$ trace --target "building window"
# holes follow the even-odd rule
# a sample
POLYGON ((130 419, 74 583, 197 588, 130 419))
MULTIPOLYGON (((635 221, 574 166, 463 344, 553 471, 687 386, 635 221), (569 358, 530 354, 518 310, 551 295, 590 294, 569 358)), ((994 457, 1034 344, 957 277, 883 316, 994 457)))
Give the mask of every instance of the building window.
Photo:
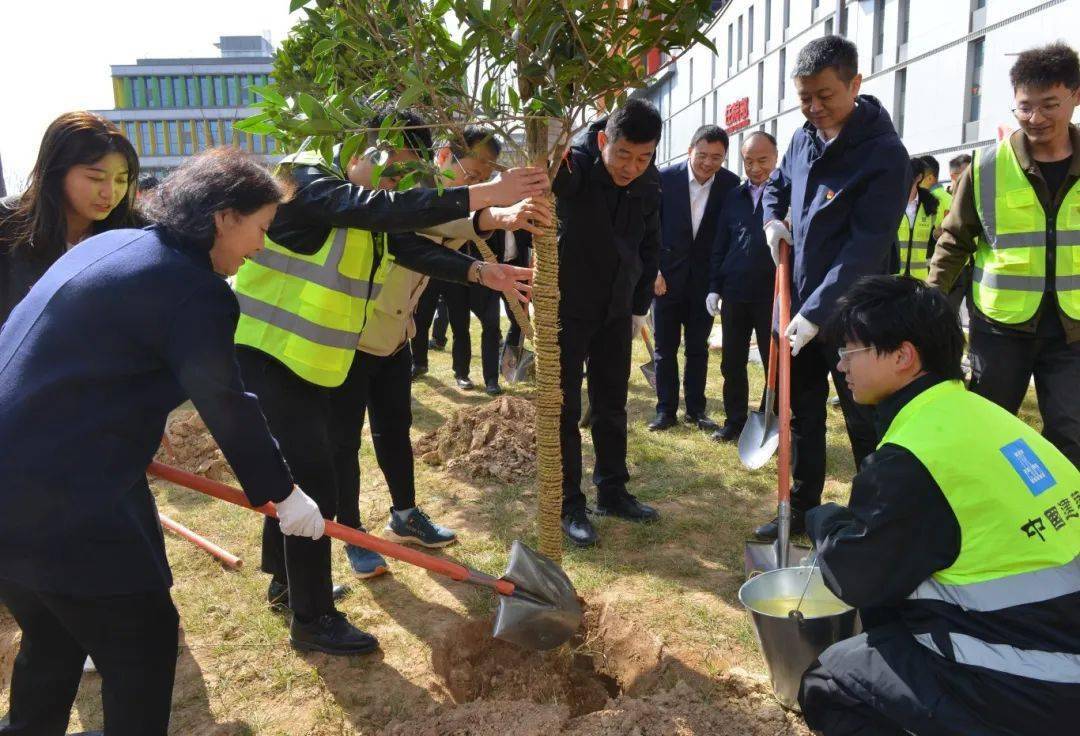
POLYGON ((740 65, 743 58, 743 41, 744 37, 743 28, 743 16, 739 15, 737 23, 738 23, 738 58, 740 65))
POLYGON ((166 123, 168 132, 168 139, 170 148, 177 156, 181 150, 179 136, 178 125, 176 121, 169 121, 166 123))
POLYGON ((162 99, 162 105, 168 108, 174 106, 173 89, 170 78, 165 77, 160 80, 162 99))
POLYGON ((898 45, 903 46, 907 44, 909 39, 910 11, 910 0, 899 0, 898 9, 898 45))
POLYGON ((210 147, 216 147, 220 145, 221 139, 219 129, 219 122, 215 120, 211 120, 207 122, 209 134, 209 143, 210 147))
POLYGON ((727 52, 728 75, 730 76, 732 64, 733 64, 734 36, 734 25, 730 23, 728 27, 727 52))
POLYGON ((215 100, 213 92, 213 86, 210 77, 206 76, 199 77, 200 85, 200 106, 205 107, 211 107, 215 106, 215 100))
POLYGON ((694 59, 690 58, 688 66, 688 103, 692 101, 694 97, 694 59))
POLYGON ((786 68, 786 48, 781 48, 779 53, 778 88, 778 103, 782 106, 785 96, 786 68))
POLYGON ((234 107, 239 106, 238 80, 236 76, 228 76, 226 80, 227 95, 228 105, 234 107))
MULTIPOLYGON (((711 54, 710 84, 710 86, 715 86, 716 80, 716 53, 711 54)), ((714 46, 718 46, 718 38, 713 40, 714 46)))
POLYGON ((257 134, 251 134, 251 148, 252 152, 257 153, 263 153, 263 145, 262 136, 257 134))
POLYGON ((198 79, 193 76, 191 77, 186 77, 184 81, 187 93, 187 105, 193 107, 200 107, 200 100, 198 79))
POLYGON ((880 71, 883 65, 884 31, 885 0, 875 0, 874 5, 873 28, 873 47, 872 70, 874 72, 880 71))
POLYGON ((134 105, 135 108, 145 108, 146 104, 145 85, 141 77, 132 77, 134 105))
POLYGON ((820 0, 811 0, 812 19, 815 15, 820 6, 820 0))
POLYGON ((252 96, 249 92, 252 78, 251 75, 242 75, 239 77, 240 93, 240 104, 245 106, 253 104, 253 100, 248 98, 252 96))
POLYGON ((715 124, 719 124, 718 111, 718 91, 714 89, 712 95, 712 122, 715 124))
POLYGON ((748 49, 747 53, 748 61, 750 56, 754 51, 754 7, 752 6, 748 9, 747 24, 747 45, 748 49))
POLYGON ((233 134, 233 125, 232 121, 223 121, 223 133, 222 140, 224 145, 231 145, 234 143, 233 134))
POLYGON ((968 58, 968 76, 969 80, 968 91, 968 103, 966 107, 965 123, 975 123, 979 121, 981 113, 981 81, 984 58, 984 46, 985 38, 980 38, 969 43, 968 58))
POLYGON ((197 139, 198 151, 205 150, 207 147, 206 123, 202 121, 197 121, 195 124, 195 128, 197 139))
POLYGON ((158 152, 163 155, 167 153, 166 144, 166 140, 164 130, 164 121, 154 121, 154 133, 158 152))
POLYGON ((827 36, 833 35, 834 23, 833 18, 831 17, 826 20, 824 27, 824 35, 827 36))
POLYGON ((214 94, 213 99, 216 106, 226 106, 226 98, 224 88, 224 78, 220 76, 215 76, 212 78, 213 82, 213 88, 214 94))
POLYGON ((153 155, 153 145, 150 130, 149 122, 144 121, 139 123, 139 133, 140 143, 139 147, 140 155, 144 155, 148 156, 153 155))
POLYGON ((906 68, 902 68, 897 71, 895 77, 894 102, 894 120, 897 133, 902 137, 904 133, 905 112, 906 98, 906 68))
POLYGON ((271 154, 275 152, 277 148, 276 140, 271 137, 265 137, 265 143, 266 153, 271 154))
POLYGON ((757 76, 757 105, 758 109, 764 108, 764 61, 758 63, 757 69, 758 73, 757 76))
POLYGON ((160 101, 158 85, 158 80, 154 77, 145 77, 147 97, 150 108, 160 108, 160 101))
POLYGON ((182 151, 184 155, 190 155, 194 152, 193 147, 193 140, 192 121, 186 120, 181 122, 181 131, 182 151))
POLYGON ((131 77, 125 77, 122 81, 122 87, 123 93, 122 106, 128 108, 132 107, 134 102, 134 91, 131 77))
POLYGON ((707 103, 706 96, 701 97, 701 120, 700 124, 705 126, 706 120, 706 107, 707 103))
POLYGON ((844 1, 838 2, 836 14, 838 19, 837 26, 837 31, 839 35, 846 36, 847 32, 847 9, 846 0, 844 1))
POLYGON ((135 124, 134 122, 125 122, 124 125, 125 136, 133 146, 136 146, 137 142, 135 124))
POLYGON ((783 23, 784 37, 786 41, 788 31, 790 26, 790 0, 783 0, 783 23))
POLYGON ((771 39, 771 22, 772 0, 765 0, 764 31, 764 38, 766 45, 771 39))

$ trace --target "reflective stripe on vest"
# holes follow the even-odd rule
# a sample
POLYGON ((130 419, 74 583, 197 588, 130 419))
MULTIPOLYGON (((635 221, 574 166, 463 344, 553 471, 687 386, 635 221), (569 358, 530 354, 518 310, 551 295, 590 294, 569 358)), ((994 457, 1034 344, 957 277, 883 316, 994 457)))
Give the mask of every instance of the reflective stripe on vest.
MULTIPOLYGON (((1007 324, 1018 324, 1031 319, 1038 309, 1047 286, 1046 269, 1047 218, 1044 210, 1017 158, 1008 138, 995 147, 976 150, 972 166, 976 208, 983 231, 976 244, 973 296, 978 309, 992 320, 1007 324)), ((1059 305, 1071 317, 1080 319, 1080 184, 1074 184, 1061 203, 1054 223, 1056 244, 1054 286, 1059 305)))
POLYGON ((940 221, 936 215, 929 214, 920 202, 917 207, 915 220, 913 226, 906 213, 902 217, 897 234, 900 250, 899 274, 908 275, 926 281, 929 277, 927 256, 934 228, 940 221))
MULTIPOLYGON (((975 666, 1037 680, 1064 683, 1080 683, 1080 655, 1075 654, 1023 649, 1004 644, 989 643, 968 635, 950 632, 949 637, 953 655, 947 658, 964 665, 975 666)), ((930 634, 915 634, 916 641, 942 657, 946 656, 935 643, 930 634)))
MULTIPOLYGON (((943 493, 960 526, 960 553, 950 567, 937 571, 908 597, 911 605, 927 600, 954 606, 960 610, 941 621, 956 620, 967 611, 976 611, 985 625, 999 610, 1012 609, 1008 615, 1015 618, 1017 608, 1080 593, 1080 471, 1043 437, 1014 416, 990 402, 965 390, 961 381, 936 384, 908 402, 894 418, 879 446, 889 443, 909 450, 928 471, 943 493), (978 427, 977 443, 972 441, 971 427, 978 427)), ((953 636, 962 638, 963 646, 955 648, 958 662, 977 665, 1012 674, 1064 682, 1080 681, 1080 656, 1073 652, 1030 652, 1005 644, 984 642, 954 631, 953 636), (1042 668, 1047 661, 1054 664, 1053 677, 1027 674, 1042 668)))

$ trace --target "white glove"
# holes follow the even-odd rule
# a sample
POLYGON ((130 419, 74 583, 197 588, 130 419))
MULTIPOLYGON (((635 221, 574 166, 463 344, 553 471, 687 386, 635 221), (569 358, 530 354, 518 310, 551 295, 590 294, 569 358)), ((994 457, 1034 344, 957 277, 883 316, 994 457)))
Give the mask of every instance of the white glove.
POLYGON ((790 323, 785 333, 791 345, 791 356, 796 356, 808 343, 812 341, 819 331, 819 327, 808 320, 799 313, 790 323))
POLYGON ((720 315, 720 309, 721 299, 718 293, 713 292, 707 294, 705 305, 706 310, 711 316, 716 317, 720 315))
POLYGON ((772 258, 775 264, 779 266, 780 254, 779 246, 781 242, 793 243, 793 238, 788 228, 784 222, 780 220, 770 220, 764 227, 764 231, 767 243, 769 247, 772 258))
POLYGON ((647 315, 635 315, 632 316, 632 322, 631 337, 632 339, 642 334, 642 329, 647 325, 647 315))
POLYGON ((323 536, 325 529, 325 523, 317 504, 296 485, 293 490, 287 498, 276 504, 276 508, 282 534, 307 537, 316 540, 323 536))

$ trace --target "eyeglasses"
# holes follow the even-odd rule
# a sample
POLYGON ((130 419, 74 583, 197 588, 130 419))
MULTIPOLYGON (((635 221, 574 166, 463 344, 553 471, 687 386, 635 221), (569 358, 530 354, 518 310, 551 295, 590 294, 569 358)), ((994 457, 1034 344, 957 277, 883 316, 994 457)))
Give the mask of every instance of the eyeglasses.
POLYGON ((1038 112, 1045 118, 1051 118, 1063 108, 1061 102, 1050 102, 1032 107, 1022 106, 1010 109, 1017 119, 1023 121, 1028 121, 1038 112))
POLYGON ((848 362, 849 356, 855 353, 866 351, 873 349, 873 345, 868 347, 854 348, 849 349, 847 348, 841 348, 837 350, 837 353, 840 363, 844 363, 848 362))

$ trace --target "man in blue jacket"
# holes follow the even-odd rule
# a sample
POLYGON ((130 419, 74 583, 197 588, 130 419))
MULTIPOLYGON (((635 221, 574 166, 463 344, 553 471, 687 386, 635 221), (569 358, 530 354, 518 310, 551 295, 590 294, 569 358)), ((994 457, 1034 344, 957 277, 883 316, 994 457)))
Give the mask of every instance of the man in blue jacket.
POLYGON ((708 359, 707 339, 712 328, 713 316, 703 308, 708 289, 710 252, 722 203, 726 194, 738 184, 738 176, 722 168, 728 147, 728 134, 717 125, 704 125, 697 129, 691 139, 687 160, 665 168, 660 173, 662 190, 660 264, 654 287, 655 354, 657 403, 656 416, 647 426, 652 431, 665 430, 675 425, 679 398, 678 363, 677 356, 681 332, 685 332, 685 370, 684 377, 685 421, 711 432, 718 427, 706 414, 705 388, 708 359))
POLYGON ((756 334, 759 355, 767 373, 775 277, 775 266, 769 255, 762 227, 762 198, 766 184, 777 163, 778 153, 775 137, 758 130, 745 139, 741 151, 746 181, 728 193, 723 203, 714 241, 710 269, 710 290, 704 306, 711 316, 720 316, 724 348, 721 363, 725 425, 711 435, 715 441, 732 442, 737 440, 747 419, 749 392, 747 369, 751 334, 756 334))
MULTIPOLYGON (((774 262, 778 261, 781 243, 792 243, 794 251, 791 293, 792 319, 787 331, 793 357, 791 371, 792 433, 796 451, 792 497, 792 532, 803 532, 805 512, 819 505, 824 483, 826 411, 830 371, 839 395, 856 466, 873 451, 877 441, 871 409, 855 404, 843 376, 836 371, 835 347, 815 337, 845 292, 860 276, 887 273, 896 242, 896 227, 904 212, 912 180, 908 155, 885 109, 876 98, 859 94, 861 83, 856 45, 839 36, 828 36, 811 41, 799 54, 792 74, 807 123, 795 133, 780 166, 770 179, 763 196, 764 231, 774 262)), ((771 539, 778 534, 775 519, 754 531, 760 538, 771 539)))

